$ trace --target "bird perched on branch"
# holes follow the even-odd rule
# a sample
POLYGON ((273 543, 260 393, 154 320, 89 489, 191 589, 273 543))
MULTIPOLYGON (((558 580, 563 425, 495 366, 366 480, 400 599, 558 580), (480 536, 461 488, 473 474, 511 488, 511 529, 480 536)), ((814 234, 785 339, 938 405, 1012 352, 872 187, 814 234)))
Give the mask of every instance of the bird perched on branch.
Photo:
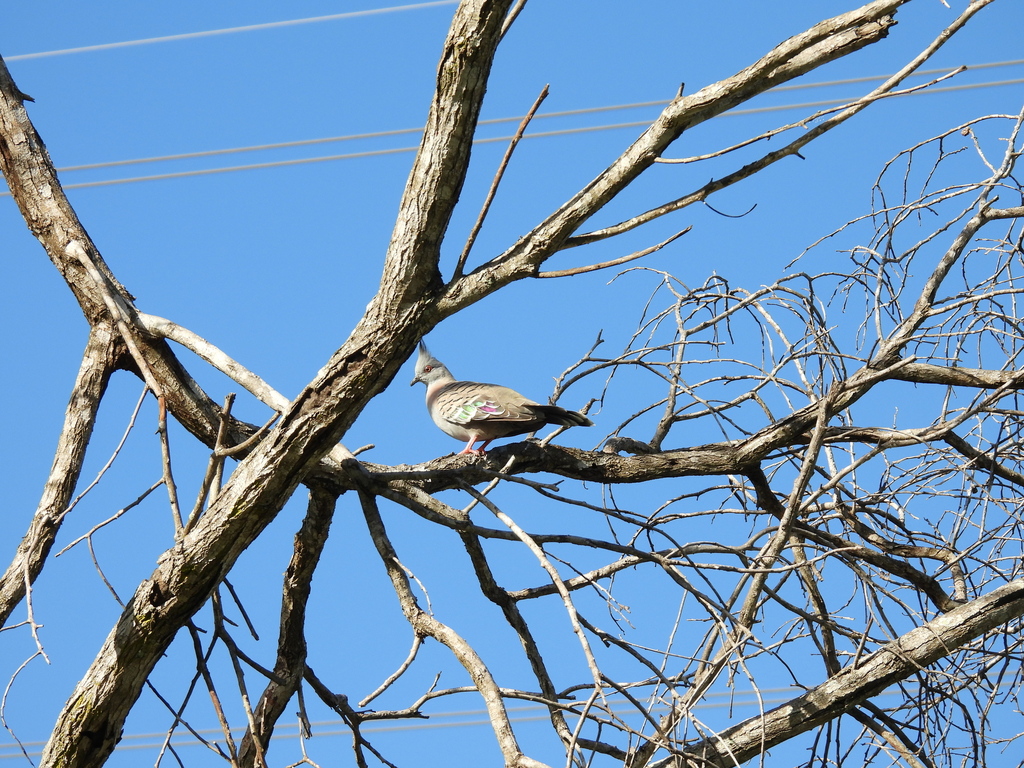
POLYGON ((565 426, 592 426, 593 422, 580 413, 552 405, 539 404, 506 387, 491 384, 456 380, 447 367, 433 356, 421 341, 416 364, 416 375, 410 386, 422 381, 426 386, 426 404, 432 420, 444 433, 467 443, 461 454, 473 453, 482 454, 491 440, 533 432, 546 424, 565 426), (479 441, 483 441, 479 448, 474 450, 473 445, 479 441))

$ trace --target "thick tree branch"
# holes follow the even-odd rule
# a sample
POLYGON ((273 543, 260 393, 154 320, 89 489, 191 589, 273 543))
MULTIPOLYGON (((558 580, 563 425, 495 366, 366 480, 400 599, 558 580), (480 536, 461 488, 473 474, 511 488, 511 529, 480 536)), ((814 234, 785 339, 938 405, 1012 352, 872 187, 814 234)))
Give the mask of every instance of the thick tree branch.
POLYGON ((399 214, 388 249, 385 268, 377 303, 382 307, 399 309, 418 304, 422 298, 435 296, 443 286, 438 265, 441 243, 465 180, 473 138, 494 54, 512 0, 463 0, 451 25, 438 69, 437 85, 418 152, 401 202, 399 214))
POLYGON ((31 523, 9 567, 0 580, 0 626, 5 624, 11 613, 26 594, 26 585, 31 585, 40 573, 62 523, 79 478, 101 399, 119 355, 119 346, 112 330, 107 323, 99 323, 92 328, 66 412, 64 425, 59 439, 51 469, 41 499, 31 523))
POLYGON ((438 88, 421 149, 409 181, 385 264, 380 290, 349 339, 294 402, 277 427, 240 464, 214 504, 177 546, 165 553, 152 577, 143 582, 61 714, 43 757, 43 765, 101 766, 120 735, 121 727, 145 680, 180 627, 201 607, 239 555, 272 520, 304 476, 337 443, 368 401, 388 384, 421 335, 429 329, 432 286, 438 285, 437 250, 464 178, 470 142, 508 2, 466 1, 457 10, 439 67, 438 88))
POLYGON ((756 138, 702 157, 670 160, 659 157, 654 162, 671 163, 687 163, 719 155, 799 126, 807 129, 800 137, 733 172, 713 180, 691 193, 659 206, 610 227, 569 238, 562 247, 575 247, 626 232, 667 214, 706 200, 713 194, 745 179, 786 157, 799 156, 800 150, 822 135, 843 123, 878 100, 923 89, 952 75, 948 74, 942 78, 898 93, 893 90, 917 69, 941 47, 979 11, 994 0, 981 0, 973 3, 922 52, 898 72, 870 93, 844 107, 825 110, 806 118, 799 123, 771 131, 756 138), (824 120, 818 119, 837 110, 837 115, 824 120))
POLYGON ((893 372, 890 379, 925 384, 936 384, 974 388, 1019 388, 1024 385, 1024 372, 982 369, 954 366, 941 366, 927 363, 911 362, 893 372))
POLYGON ((952 448, 966 457, 982 471, 989 472, 1024 489, 1024 475, 1005 466, 997 461, 991 456, 975 448, 954 432, 950 431, 943 438, 952 448))
POLYGON ((653 764, 653 768, 701 767, 706 768, 732 768, 795 736, 835 719, 867 699, 904 680, 936 661, 949 655, 990 631, 1024 615, 1024 580, 1016 580, 994 590, 905 634, 845 668, 814 689, 758 717, 752 718, 694 745, 687 746, 681 755, 672 756, 653 764))
POLYGON ((268 748, 275 724, 302 681, 306 668, 306 643, 305 636, 306 606, 311 590, 311 581, 325 544, 336 504, 336 496, 314 487, 311 491, 305 518, 295 537, 293 554, 286 571, 282 595, 281 618, 276 662, 273 672, 276 679, 268 683, 254 711, 254 716, 257 732, 247 731, 239 748, 239 764, 244 767, 254 765, 257 754, 253 741, 258 740, 264 754, 268 748))
POLYGON ((112 288, 119 302, 130 303, 132 298, 112 274, 84 229, 63 192, 45 145, 30 121, 22 101, 22 94, 11 78, 5 64, 0 59, 0 168, 30 230, 39 240, 75 295, 90 324, 95 324, 107 311, 102 290, 88 273, 88 267, 68 248, 73 244, 83 246, 90 261, 112 288))
MULTIPOLYGON (((166 407, 189 431, 210 447, 214 445, 218 428, 219 405, 205 394, 185 370, 162 339, 153 338, 139 321, 132 297, 112 274, 66 198, 51 160, 22 103, 21 95, 4 64, 0 59, 0 168, 28 226, 65 280, 92 327, 103 320, 120 322, 119 330, 130 335, 136 360, 122 354, 118 365, 142 376, 144 369, 165 397, 166 407), (114 306, 119 316, 111 318, 108 306, 114 306)), ((230 431, 233 442, 241 441, 249 432, 234 422, 230 431)))
MULTIPOLYGON (((471 531, 464 531, 459 533, 470 558, 482 592, 490 601, 500 608, 508 624, 516 633, 543 695, 551 701, 557 701, 557 692, 545 664, 543 656, 530 628, 511 595, 497 583, 479 538, 471 531)), ((572 735, 561 710, 549 705, 548 710, 552 725, 561 740, 567 745, 572 741, 572 735)))
POLYGON ((503 696, 490 671, 476 652, 463 638, 418 605, 407 576, 388 538, 373 497, 365 492, 360 492, 360 499, 368 528, 397 595, 403 612, 415 632, 433 638, 449 648, 469 675, 484 701, 497 741, 505 760, 506 768, 544 768, 543 764, 526 756, 519 747, 504 704, 503 696))
POLYGON ((647 130, 609 167, 505 253, 463 277, 450 283, 439 305, 442 316, 448 316, 514 280, 535 275, 540 264, 560 249, 574 232, 647 169, 686 130, 778 85, 884 38, 893 24, 892 13, 908 0, 877 0, 858 9, 825 21, 785 41, 759 60, 736 75, 704 88, 690 96, 680 96, 673 100, 647 130))

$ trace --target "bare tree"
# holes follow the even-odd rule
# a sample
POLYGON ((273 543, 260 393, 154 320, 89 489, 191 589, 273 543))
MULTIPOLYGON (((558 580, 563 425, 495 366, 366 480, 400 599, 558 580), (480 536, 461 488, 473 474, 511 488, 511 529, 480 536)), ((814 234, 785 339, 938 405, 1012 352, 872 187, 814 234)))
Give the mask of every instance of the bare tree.
POLYGON ((985 751, 1018 735, 997 716, 1014 708, 1021 683, 1020 619, 1023 611, 1020 447, 1022 191, 1014 176, 1023 115, 990 115, 923 142, 892 160, 877 180, 874 211, 831 235, 850 252, 845 269, 818 269, 813 249, 773 285, 750 290, 717 276, 695 289, 664 273, 626 349, 608 357, 596 346, 560 379, 557 392, 594 382, 602 401, 633 405, 599 453, 528 441, 408 468, 365 463, 339 443, 368 402, 392 380, 420 338, 445 319, 520 279, 565 276, 640 260, 664 242, 621 259, 549 272, 543 264, 560 251, 612 238, 742 182, 886 97, 991 0, 974 1, 941 36, 880 87, 849 104, 753 138, 741 146, 803 129, 753 162, 611 226, 588 231, 587 223, 655 163, 694 163, 731 152, 676 159, 665 156, 681 133, 761 93, 884 38, 904 0, 879 0, 815 25, 727 79, 675 99, 611 165, 502 253, 473 265, 475 229, 455 265, 441 265, 440 248, 461 189, 494 52, 524 3, 510 0, 463 0, 456 12, 440 59, 436 92, 383 265, 379 293, 320 374, 291 403, 195 333, 142 311, 107 266, 61 190, 54 168, 6 69, 0 69, 0 163, 24 218, 77 299, 91 330, 51 473, 34 519, 0 584, 3 620, 25 605, 27 631, 36 631, 30 593, 72 503, 99 403, 115 370, 131 371, 157 400, 164 458, 162 482, 177 530, 156 570, 140 584, 54 725, 41 762, 46 766, 102 766, 120 738, 125 719, 175 636, 190 636, 200 666, 195 683, 207 689, 226 730, 216 750, 232 765, 264 765, 275 725, 291 701, 316 697, 351 726, 357 764, 387 756, 360 731, 367 721, 422 717, 426 703, 474 691, 482 699, 506 766, 542 766, 521 747, 506 704, 510 699, 542 703, 562 753, 547 762, 654 765, 737 765, 813 729, 808 762, 860 765, 882 753, 912 766, 985 764, 985 751), (340 495, 358 505, 413 639, 408 660, 358 704, 337 691, 346 681, 320 679, 306 660, 307 598, 340 495), (508 685, 460 629, 433 611, 388 534, 383 503, 449 531, 476 574, 478 590, 507 622, 533 675, 529 684, 508 685), (239 555, 264 531, 301 483, 310 497, 281 593, 281 618, 275 661, 262 665, 239 647, 225 618, 226 579, 239 555), (237 420, 195 382, 167 342, 184 345, 263 400, 274 414, 262 427, 237 420), (428 639, 448 649, 471 685, 429 689, 400 709, 369 710, 415 663, 428 639), (728 727, 702 722, 694 708, 710 694, 782 678, 806 692, 728 727), (209 468, 190 511, 171 472, 168 415, 210 449, 209 468), (534 496, 598 514, 604 529, 531 532, 517 524, 515 508, 534 496), (208 661, 215 647, 225 649, 239 681, 248 730, 236 744, 208 661), (627 595, 638 589, 659 594, 660 641, 619 618, 627 595), (545 582, 517 589, 502 587, 495 563, 510 545, 545 571, 545 582), (882 427, 868 396, 913 399, 917 426, 882 427), (665 501, 655 509, 632 506, 633 488, 668 479, 665 501), (569 619, 564 631, 530 618, 534 602, 556 602, 569 619), (584 482, 575 493, 531 477, 539 472, 584 482), (581 656, 579 666, 551 661, 567 643, 581 656), (653 385, 661 394, 641 404, 630 394, 653 385), (256 674, 265 688, 250 701, 245 683, 256 674), (201 628, 193 617, 209 604, 211 626, 201 628), (714 522, 714 541, 693 536, 714 522), (954 163, 973 152, 974 168, 954 163))

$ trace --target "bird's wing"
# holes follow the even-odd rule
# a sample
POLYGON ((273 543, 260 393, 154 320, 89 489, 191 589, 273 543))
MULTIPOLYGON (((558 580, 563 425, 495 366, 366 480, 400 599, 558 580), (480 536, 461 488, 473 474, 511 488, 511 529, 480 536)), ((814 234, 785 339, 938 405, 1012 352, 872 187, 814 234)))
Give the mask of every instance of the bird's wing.
POLYGON ((503 424, 542 421, 543 417, 531 407, 537 404, 511 389, 496 385, 474 382, 462 381, 451 383, 440 390, 433 402, 433 408, 441 418, 450 423, 466 427, 478 427, 487 424, 503 424))

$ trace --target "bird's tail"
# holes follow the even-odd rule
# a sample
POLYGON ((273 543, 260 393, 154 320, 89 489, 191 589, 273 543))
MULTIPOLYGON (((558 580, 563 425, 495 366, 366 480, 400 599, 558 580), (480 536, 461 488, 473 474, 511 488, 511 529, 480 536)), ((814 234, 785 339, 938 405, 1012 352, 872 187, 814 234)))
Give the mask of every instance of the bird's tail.
POLYGON ((584 415, 578 412, 551 405, 535 405, 530 408, 536 411, 544 417, 546 423, 551 424, 568 427, 579 426, 593 426, 593 422, 584 415))

